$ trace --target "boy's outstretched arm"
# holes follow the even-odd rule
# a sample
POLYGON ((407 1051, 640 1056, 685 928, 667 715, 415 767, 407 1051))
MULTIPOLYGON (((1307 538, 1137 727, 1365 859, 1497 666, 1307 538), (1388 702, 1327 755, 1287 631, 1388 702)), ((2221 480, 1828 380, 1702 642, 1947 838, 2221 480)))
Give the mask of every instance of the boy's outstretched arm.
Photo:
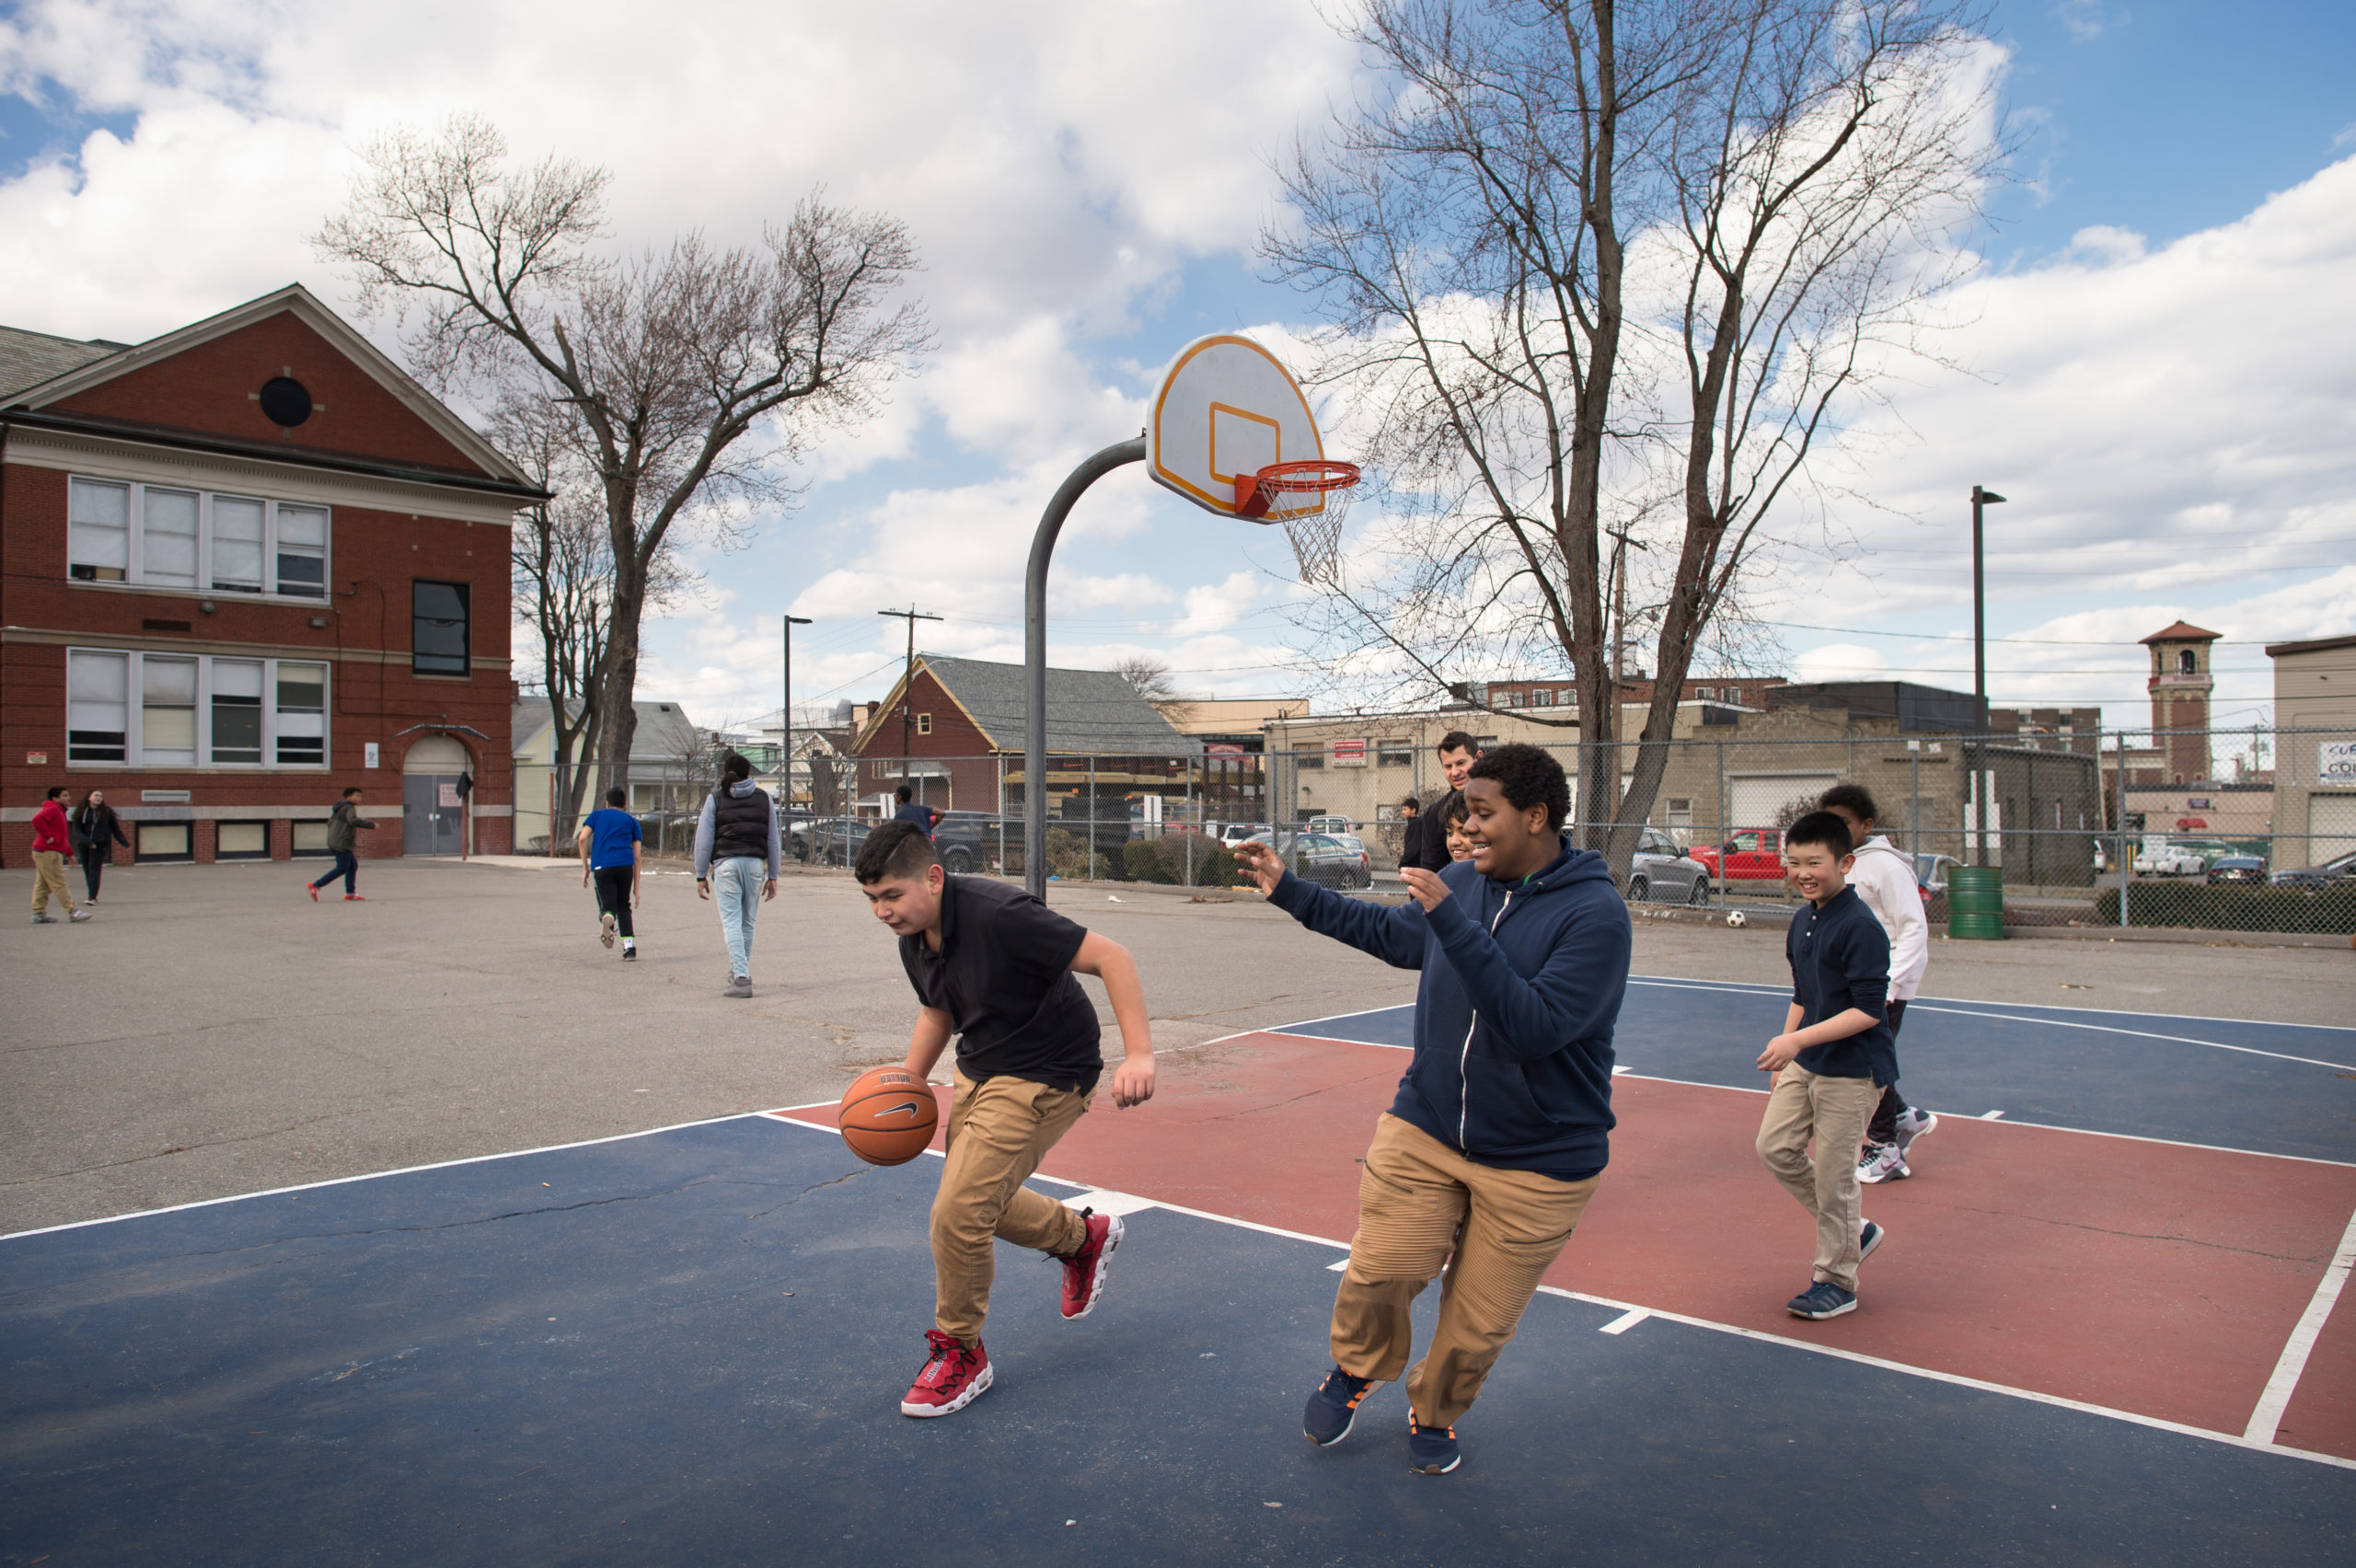
POLYGON ((1146 1002, 1138 972, 1127 949, 1092 930, 1087 935, 1070 966, 1075 973, 1095 975, 1103 981, 1123 1042, 1124 1060, 1113 1074, 1113 1096, 1116 1108, 1129 1108, 1150 1099, 1154 1089, 1154 1062, 1146 1002))

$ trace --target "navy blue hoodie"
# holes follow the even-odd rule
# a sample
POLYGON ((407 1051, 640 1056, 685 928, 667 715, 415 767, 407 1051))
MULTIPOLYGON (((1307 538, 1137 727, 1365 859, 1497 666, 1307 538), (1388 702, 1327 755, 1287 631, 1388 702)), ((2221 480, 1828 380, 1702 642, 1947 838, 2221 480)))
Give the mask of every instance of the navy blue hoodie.
POLYGON ((1632 958, 1632 922, 1600 853, 1565 848, 1550 865, 1516 884, 1484 878, 1470 861, 1455 862, 1438 873, 1452 895, 1427 915, 1415 900, 1396 908, 1357 902, 1286 873, 1269 898, 1305 926, 1400 967, 1421 970, 1411 1059, 1391 1113, 1480 1163, 1577 1181, 1600 1170, 1608 1162, 1613 1034, 1632 958))

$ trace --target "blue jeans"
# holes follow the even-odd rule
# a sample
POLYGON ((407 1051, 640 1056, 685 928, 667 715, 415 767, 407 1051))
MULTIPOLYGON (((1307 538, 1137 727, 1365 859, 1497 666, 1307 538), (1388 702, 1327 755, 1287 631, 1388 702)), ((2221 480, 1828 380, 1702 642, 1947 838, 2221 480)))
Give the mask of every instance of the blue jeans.
POLYGON ((355 852, 348 850, 336 850, 332 868, 310 885, 315 888, 324 887, 340 876, 344 879, 347 897, 356 891, 357 857, 355 852))
POLYGON ((709 876, 720 911, 733 976, 750 977, 749 961, 761 891, 768 876, 765 859, 733 856, 713 861, 709 876))

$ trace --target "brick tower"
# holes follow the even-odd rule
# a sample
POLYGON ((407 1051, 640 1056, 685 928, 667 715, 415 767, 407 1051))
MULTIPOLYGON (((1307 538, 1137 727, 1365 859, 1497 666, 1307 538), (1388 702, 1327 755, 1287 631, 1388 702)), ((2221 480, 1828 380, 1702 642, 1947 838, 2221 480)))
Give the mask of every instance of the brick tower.
POLYGON ((2222 635, 2179 621, 2140 640, 2152 650, 2151 674, 2147 685, 2152 705, 2152 723, 2154 732, 2154 744, 2164 755, 2164 770, 2169 781, 2180 785, 2211 777, 2210 700, 2214 683, 2211 672, 2211 644, 2222 635))

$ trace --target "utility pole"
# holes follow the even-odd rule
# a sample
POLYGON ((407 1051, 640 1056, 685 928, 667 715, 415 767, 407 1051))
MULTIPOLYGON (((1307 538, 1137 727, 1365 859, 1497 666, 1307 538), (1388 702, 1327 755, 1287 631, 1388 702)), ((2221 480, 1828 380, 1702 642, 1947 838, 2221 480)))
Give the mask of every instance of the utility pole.
POLYGON ((1989 804, 1986 770, 1987 697, 1985 665, 1983 509, 1986 504, 2005 503, 2006 498, 1974 485, 1971 491, 1972 525, 1972 568, 1974 615, 1975 688, 1973 790, 1977 865, 1987 866, 1987 834, 1989 804))
POLYGON ((791 692, 791 638, 792 626, 813 624, 809 618, 793 617, 788 614, 782 617, 783 661, 780 719, 780 767, 784 801, 789 819, 792 804, 791 692))
MULTIPOLYGON (((1619 796, 1621 699, 1619 695, 1623 665, 1626 620, 1625 599, 1625 551, 1630 547, 1646 551, 1649 547, 1633 539, 1624 530, 1605 530, 1615 542, 1611 569, 1612 580, 1613 624, 1610 664, 1609 713, 1603 718, 1612 741, 1608 757, 1609 778, 1604 782, 1616 818, 1619 796)), ((1590 789, 1588 792, 1591 802, 1595 792, 1590 789)), ((1593 822, 1593 808, 1590 804, 1589 817, 1593 822)))
POLYGON ((907 643, 901 694, 903 739, 901 780, 903 784, 909 784, 911 773, 912 693, 909 688, 913 672, 913 642, 915 623, 918 620, 940 621, 944 617, 920 612, 912 605, 908 610, 880 610, 876 613, 882 617, 904 618, 907 623, 907 643))

